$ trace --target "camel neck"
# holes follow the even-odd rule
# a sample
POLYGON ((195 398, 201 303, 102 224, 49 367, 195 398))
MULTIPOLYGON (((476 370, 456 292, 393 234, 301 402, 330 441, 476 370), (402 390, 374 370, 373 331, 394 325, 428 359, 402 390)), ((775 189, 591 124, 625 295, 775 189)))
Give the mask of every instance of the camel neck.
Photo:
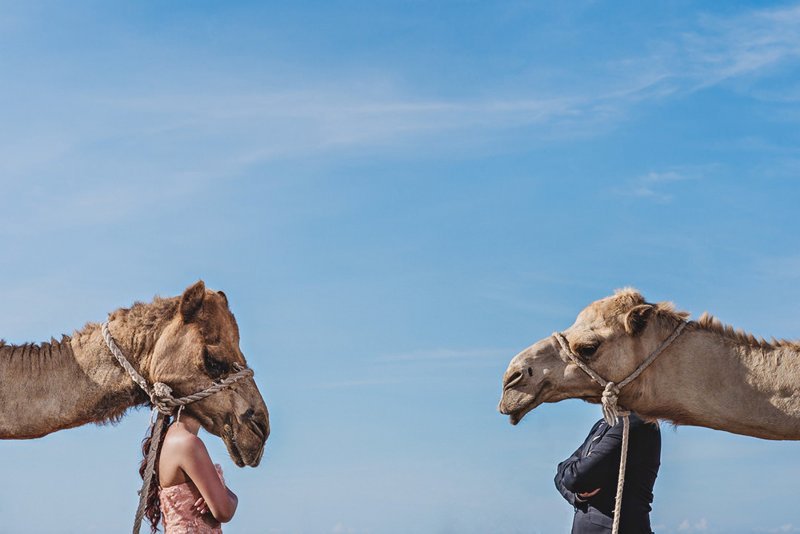
MULTIPOLYGON (((37 344, 13 345, 0 344, 0 420, 0 439, 24 439, 37 438, 58 430, 80 426, 91 422, 100 423, 117 420, 130 408, 148 402, 147 397, 112 356, 102 337, 99 324, 90 323, 80 331, 59 341, 37 344)), ((132 364, 149 380, 148 364, 157 340, 177 304, 176 299, 159 299, 151 304, 139 304, 130 309, 118 310, 110 315, 109 324, 115 339, 132 364)))
POLYGON ((141 374, 148 380, 147 367, 150 362, 150 357, 154 351, 156 342, 165 328, 169 323, 177 306, 177 299, 158 299, 152 303, 144 304, 140 303, 129 309, 122 309, 110 314, 108 322, 110 331, 115 341, 130 362, 136 366, 141 374))
POLYGON ((696 425, 769 439, 800 439, 800 397, 796 393, 796 384, 799 378, 797 362, 800 357, 795 346, 788 344, 759 344, 723 332, 705 328, 693 323, 653 365, 652 371, 641 376, 642 382, 637 389, 641 398, 631 404, 631 408, 647 416, 671 420, 680 425, 696 425))

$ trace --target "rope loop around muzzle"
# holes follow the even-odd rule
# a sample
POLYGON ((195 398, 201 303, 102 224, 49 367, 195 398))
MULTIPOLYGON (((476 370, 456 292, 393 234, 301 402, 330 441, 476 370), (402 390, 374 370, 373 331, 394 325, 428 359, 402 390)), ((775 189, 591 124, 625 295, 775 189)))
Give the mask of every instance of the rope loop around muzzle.
POLYGON ((178 415, 185 405, 204 399, 229 387, 243 378, 253 377, 253 370, 234 363, 235 372, 220 380, 212 383, 209 387, 196 393, 177 398, 173 396, 171 387, 162 382, 156 382, 150 387, 144 377, 133 367, 117 345, 109 329, 108 323, 104 322, 101 326, 101 332, 107 346, 117 361, 129 375, 134 382, 147 394, 154 411, 158 413, 154 423, 151 418, 153 429, 150 448, 147 458, 142 487, 139 492, 140 499, 135 518, 133 529, 133 534, 138 534, 145 511, 147 499, 154 475, 156 459, 160 451, 160 436, 163 426, 163 420, 177 411, 178 415))

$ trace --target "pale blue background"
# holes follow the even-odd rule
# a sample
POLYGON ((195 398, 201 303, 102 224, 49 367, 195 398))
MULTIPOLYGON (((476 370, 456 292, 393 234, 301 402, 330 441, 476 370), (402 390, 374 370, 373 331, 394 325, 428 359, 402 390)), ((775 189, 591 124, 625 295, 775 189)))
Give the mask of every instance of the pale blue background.
MULTIPOLYGON (((48 340, 135 301, 176 294, 198 278, 227 293, 242 330, 242 345, 272 413, 273 433, 259 469, 235 469, 217 438, 205 439, 242 500, 229 533, 566 533, 572 511, 551 486, 555 465, 575 448, 599 414, 599 408, 576 401, 541 407, 515 428, 496 412, 502 373, 515 352, 571 322, 581 307, 621 286, 637 286, 649 300, 671 300, 697 317, 704 309, 762 336, 800 338, 800 186, 800 4, 784 2, 570 2, 558 8, 543 2, 27 2, 0 2, 0 334, 11 342, 48 340)), ((126 532, 136 504, 138 449, 149 414, 138 409, 116 426, 70 429, 33 442, 0 442, 0 533, 126 532)), ((652 518, 658 533, 797 532, 798 445, 664 425, 663 461, 652 518)))

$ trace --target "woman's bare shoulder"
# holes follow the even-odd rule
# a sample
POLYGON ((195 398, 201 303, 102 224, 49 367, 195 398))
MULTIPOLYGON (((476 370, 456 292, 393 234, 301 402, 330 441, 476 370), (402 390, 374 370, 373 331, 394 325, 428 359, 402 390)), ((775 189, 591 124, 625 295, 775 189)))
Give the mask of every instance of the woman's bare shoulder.
POLYGON ((162 446, 162 453, 167 451, 182 454, 190 454, 203 453, 207 454, 206 448, 203 442, 197 435, 190 432, 178 425, 172 425, 168 430, 162 446))

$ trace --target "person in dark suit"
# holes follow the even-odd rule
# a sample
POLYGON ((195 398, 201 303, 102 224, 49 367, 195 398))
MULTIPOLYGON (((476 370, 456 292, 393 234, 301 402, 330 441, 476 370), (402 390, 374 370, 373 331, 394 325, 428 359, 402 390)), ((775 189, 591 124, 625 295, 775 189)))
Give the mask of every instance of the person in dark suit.
MULTIPOLYGON (((558 490, 575 509, 571 534, 598 534, 611 532, 619 468, 623 427, 623 422, 621 418, 612 428, 602 419, 595 424, 583 444, 567 459, 558 465, 555 483, 558 490)), ((620 523, 620 534, 652 534, 649 516, 653 499, 653 489, 660 464, 661 438, 658 423, 645 423, 637 414, 631 413, 627 463, 623 493, 620 523)))

